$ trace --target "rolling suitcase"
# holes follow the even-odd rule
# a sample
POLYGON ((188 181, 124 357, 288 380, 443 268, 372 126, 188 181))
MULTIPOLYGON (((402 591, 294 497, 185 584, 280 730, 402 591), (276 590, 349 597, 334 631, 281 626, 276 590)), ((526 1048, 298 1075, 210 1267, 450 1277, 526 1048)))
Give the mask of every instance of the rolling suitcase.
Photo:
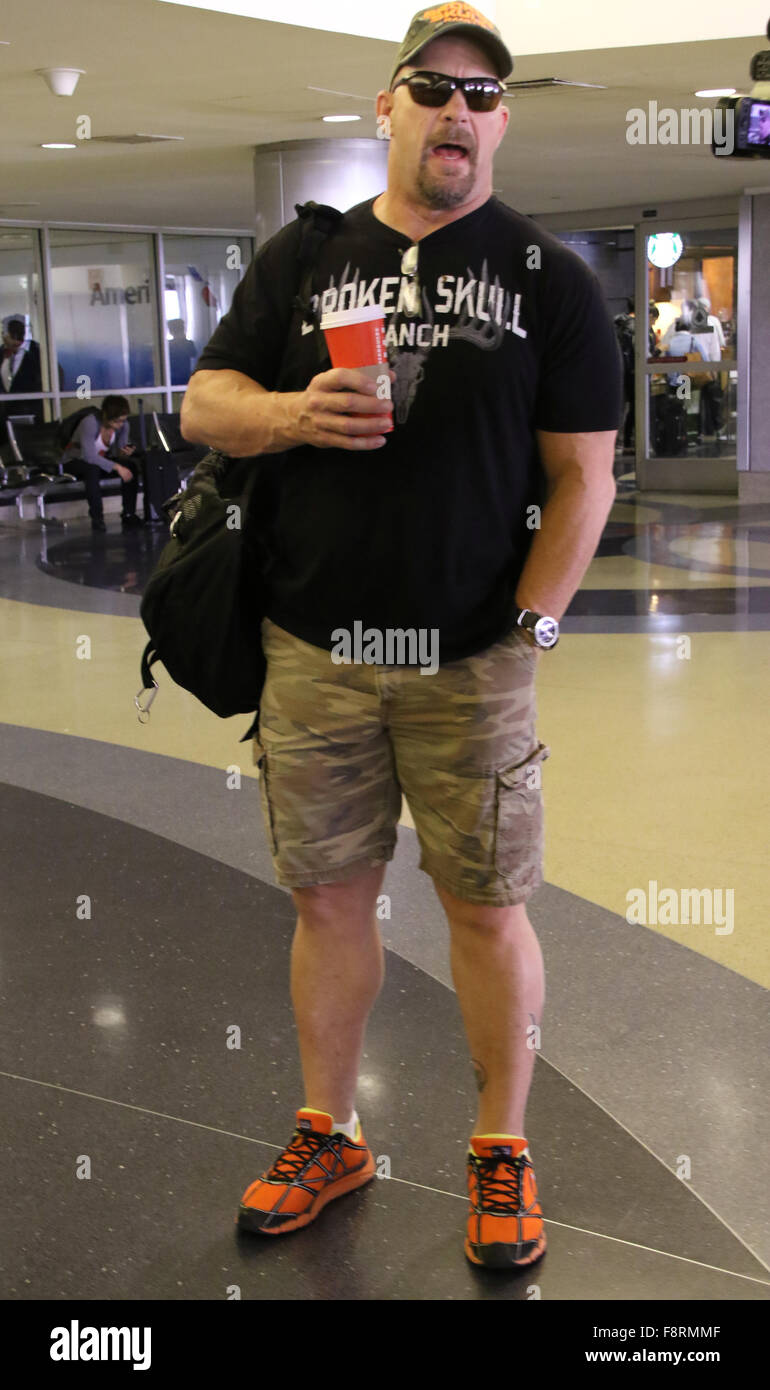
POLYGON ((144 517, 145 521, 156 520, 167 526, 168 521, 162 509, 164 503, 180 489, 180 476, 178 463, 173 455, 160 448, 148 448, 146 455, 144 517))
POLYGON ((655 402, 654 433, 654 451, 657 456, 670 457, 677 457, 687 453, 687 422, 685 402, 681 400, 675 395, 663 395, 652 398, 655 402))

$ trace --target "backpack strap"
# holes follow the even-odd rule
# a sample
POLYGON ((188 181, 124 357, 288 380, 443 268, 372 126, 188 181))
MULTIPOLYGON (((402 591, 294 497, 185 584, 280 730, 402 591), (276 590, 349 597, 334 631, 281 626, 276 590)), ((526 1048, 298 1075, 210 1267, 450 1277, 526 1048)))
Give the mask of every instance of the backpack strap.
MULTIPOLYGON (((312 323, 319 360, 324 367, 329 361, 328 349, 320 325, 320 316, 311 304, 313 272, 324 243, 342 220, 343 213, 335 208, 310 201, 303 205, 295 205, 296 213, 303 223, 298 258, 301 279, 298 292, 293 301, 293 307, 301 310, 304 323, 312 323)), ((150 716, 150 708, 159 687, 150 669, 159 658, 154 641, 150 639, 145 646, 141 658, 141 671, 142 687, 134 700, 140 722, 146 723, 150 716), (141 697, 148 691, 148 699, 142 704, 141 697)), ((245 742, 253 737, 258 727, 259 713, 257 709, 251 726, 239 741, 245 742)), ((256 490, 253 477, 248 496, 247 509, 256 490)), ((223 461, 226 457, 213 450, 223 461)))
POLYGON ((344 215, 339 210, 327 205, 318 205, 312 200, 303 205, 295 205, 295 211, 303 223, 298 259, 301 277, 298 293, 293 302, 293 306, 301 311, 305 323, 312 324, 319 362, 325 365, 329 359, 325 339, 320 327, 319 313, 311 306, 313 273, 323 245, 336 228, 344 215))

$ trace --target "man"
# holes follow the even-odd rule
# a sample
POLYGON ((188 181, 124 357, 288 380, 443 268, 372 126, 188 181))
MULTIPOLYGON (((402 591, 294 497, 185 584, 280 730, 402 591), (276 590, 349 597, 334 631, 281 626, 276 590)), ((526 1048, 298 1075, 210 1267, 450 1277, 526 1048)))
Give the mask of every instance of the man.
POLYGON ((635 411, 635 302, 633 298, 628 298, 626 311, 615 316, 613 321, 623 364, 623 386, 624 406, 623 429, 623 454, 634 452, 632 445, 635 411))
MULTIPOLYGON (((28 393, 42 392, 41 360, 39 344, 32 340, 26 341, 26 326, 24 318, 17 314, 3 319, 2 350, 0 365, 0 391, 5 395, 22 395, 28 393)), ((19 401, 0 404, 1 420, 14 413, 33 415, 38 423, 43 421, 42 401, 19 401)))
POLYGON ((383 956, 374 910, 394 844, 403 791, 412 810, 423 858, 450 923, 453 974, 478 1084, 480 1109, 467 1157, 470 1204, 465 1252, 474 1263, 511 1268, 533 1263, 545 1250, 545 1235, 523 1120, 544 996, 542 957, 524 905, 542 879, 540 766, 550 751, 535 735, 534 677, 542 644, 548 646, 594 552, 614 498, 613 458, 621 401, 621 363, 610 319, 593 272, 558 241, 492 197, 492 162, 508 119, 501 84, 513 65, 495 26, 469 6, 453 4, 416 15, 376 109, 391 138, 386 192, 349 211, 322 251, 316 277, 323 310, 376 302, 385 308, 394 400, 380 400, 370 378, 350 368, 319 371, 313 338, 294 309, 300 229, 295 222, 261 248, 198 364, 182 408, 182 433, 236 455, 278 454, 280 499, 273 529, 272 601, 262 632, 268 667, 256 743, 265 825, 279 881, 290 888, 299 914, 290 975, 306 1092, 293 1139, 271 1169, 246 1190, 238 1214, 242 1228, 277 1235, 312 1221, 327 1201, 371 1179, 375 1167, 353 1105, 367 1015, 383 982, 383 956), (440 663, 434 674, 387 655, 384 664, 338 664, 331 651, 359 619, 369 634, 439 631, 440 663))
MULTIPOLYGON (((701 438, 719 438, 724 425, 724 392, 720 375, 716 374, 701 382, 700 413, 700 428, 701 438)), ((701 297, 695 302, 701 311, 701 317, 705 317, 709 332, 698 335, 698 341, 703 358, 712 362, 721 362, 725 341, 723 328, 720 319, 711 313, 711 300, 706 297, 701 297)))
POLYGON ((648 357, 653 358, 660 355, 659 342, 660 333, 656 326, 660 316, 660 312, 658 308, 654 303, 650 303, 649 308, 648 343, 648 357))
POLYGON ((122 518, 123 532, 140 527, 144 524, 136 515, 139 464, 135 457, 136 447, 129 443, 129 404, 126 397, 111 395, 104 398, 101 409, 84 416, 75 430, 59 462, 65 469, 85 482, 92 532, 106 532, 100 483, 104 477, 121 476, 122 518))
POLYGON ((169 358, 172 384, 186 386, 198 355, 195 343, 187 337, 184 320, 178 318, 168 321, 167 327, 171 335, 169 342, 169 358))

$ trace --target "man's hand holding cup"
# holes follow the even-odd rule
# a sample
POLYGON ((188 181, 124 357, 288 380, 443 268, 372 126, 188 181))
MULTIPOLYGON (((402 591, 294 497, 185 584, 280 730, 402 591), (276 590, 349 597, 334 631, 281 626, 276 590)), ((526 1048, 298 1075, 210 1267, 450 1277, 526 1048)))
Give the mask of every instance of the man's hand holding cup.
POLYGON ((385 437, 393 428, 391 386, 396 376, 388 367, 384 338, 384 314, 380 307, 370 306, 322 315, 321 323, 332 364, 332 370, 318 375, 311 382, 300 401, 300 424, 307 442, 322 448, 336 447, 351 450, 381 448, 386 441, 385 437))
POLYGON ((319 448, 338 448, 350 450, 369 450, 384 446, 386 433, 393 429, 390 386, 396 375, 383 365, 381 374, 386 375, 388 395, 384 395, 384 386, 359 369, 336 367, 313 378, 299 400, 298 423, 304 442, 319 448))

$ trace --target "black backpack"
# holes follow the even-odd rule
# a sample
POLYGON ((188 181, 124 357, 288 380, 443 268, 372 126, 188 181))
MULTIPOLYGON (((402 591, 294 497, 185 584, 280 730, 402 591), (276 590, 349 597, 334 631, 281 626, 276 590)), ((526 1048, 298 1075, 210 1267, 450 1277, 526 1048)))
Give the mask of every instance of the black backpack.
MULTIPOLYGON (((265 612, 269 558, 266 540, 271 514, 269 481, 276 479, 270 456, 233 459, 213 449, 196 466, 185 489, 164 503, 163 510, 171 520, 171 535, 150 578, 139 611, 150 638, 141 657, 142 688, 134 699, 141 723, 146 721, 158 687, 150 669, 159 659, 174 682, 190 692, 223 719, 239 713, 254 713, 252 724, 240 741, 248 740, 256 728, 266 666, 260 639, 261 620, 265 612), (145 690, 151 692, 144 706, 140 701, 145 690)), ((306 321, 312 321, 321 368, 329 361, 318 315, 310 307, 313 269, 323 243, 343 217, 338 210, 310 202, 295 209, 304 223, 298 255, 301 285, 293 306, 300 308, 306 321)))
POLYGON ((81 421, 89 415, 93 414, 100 418, 102 411, 96 406, 87 406, 67 417, 60 423, 56 436, 57 446, 64 450, 69 444, 81 421))

